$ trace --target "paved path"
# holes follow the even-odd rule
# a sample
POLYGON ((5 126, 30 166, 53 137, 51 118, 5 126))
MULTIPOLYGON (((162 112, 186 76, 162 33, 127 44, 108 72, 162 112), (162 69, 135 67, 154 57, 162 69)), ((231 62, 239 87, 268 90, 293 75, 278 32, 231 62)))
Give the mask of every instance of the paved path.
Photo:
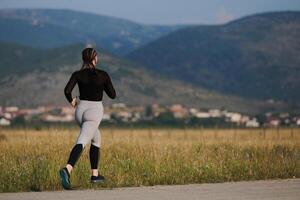
POLYGON ((43 192, 7 193, 0 193, 0 200, 76 200, 91 200, 95 199, 116 200, 148 200, 152 199, 167 200, 165 199, 177 200, 181 199, 188 200, 201 199, 206 200, 210 199, 219 200, 277 200, 300 200, 300 179, 287 179, 285 180, 255 181, 243 182, 216 183, 214 184, 195 184, 187 185, 165 186, 138 187, 126 188, 121 188, 109 190, 90 190, 43 192))

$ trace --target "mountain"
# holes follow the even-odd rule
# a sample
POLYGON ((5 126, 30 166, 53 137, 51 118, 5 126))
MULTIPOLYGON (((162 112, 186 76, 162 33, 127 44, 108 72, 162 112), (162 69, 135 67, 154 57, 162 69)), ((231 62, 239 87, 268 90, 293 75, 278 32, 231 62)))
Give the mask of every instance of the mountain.
POLYGON ((118 18, 101 15, 69 10, 67 9, 0 9, 0 41, 5 42, 14 42, 33 47, 51 48, 55 47, 59 47, 70 44, 79 43, 90 43, 95 44, 99 47, 118 54, 125 54, 145 44, 184 26, 169 26, 147 25, 139 24, 131 21, 118 18))
MULTIPOLYGON (((84 47, 84 44, 76 44, 58 48, 50 49, 39 49, 12 43, 0 43, 0 105, 4 106, 13 105, 24 107, 32 107, 42 105, 60 105, 68 103, 64 95, 63 90, 73 71, 80 69, 81 65, 81 52, 84 47)), ((98 48, 99 62, 96 67, 106 71, 110 74, 113 83, 117 92, 117 99, 108 101, 106 94, 103 100, 106 106, 112 103, 124 102, 129 105, 146 105, 156 103, 167 105, 174 103, 181 103, 188 107, 207 108, 220 108, 224 107, 230 110, 251 113, 255 113, 272 109, 286 109, 286 105, 279 103, 272 103, 261 101, 254 101, 227 95, 222 95, 216 92, 212 92, 175 79, 171 79, 166 76, 146 70, 144 67, 101 49, 98 48)), ((72 96, 78 95, 78 87, 76 86, 72 96)))
POLYGON ((202 25, 180 29, 156 40, 128 54, 127 57, 146 66, 150 70, 193 84, 193 85, 222 93, 254 99, 271 99, 285 101, 291 103, 298 103, 300 98, 300 12, 296 11, 285 11, 283 12, 274 12, 252 15, 241 18, 222 25, 202 25))

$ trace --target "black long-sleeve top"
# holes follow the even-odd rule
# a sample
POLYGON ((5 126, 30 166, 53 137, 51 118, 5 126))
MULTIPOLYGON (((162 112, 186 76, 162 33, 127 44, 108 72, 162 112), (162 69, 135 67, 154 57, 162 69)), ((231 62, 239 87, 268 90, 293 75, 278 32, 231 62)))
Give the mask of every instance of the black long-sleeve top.
POLYGON ((78 97, 82 100, 97 101, 101 101, 103 97, 103 89, 109 97, 113 99, 115 99, 116 95, 116 93, 111 80, 110 77, 106 71, 95 68, 86 68, 84 69, 78 70, 72 73, 72 74, 64 89, 64 92, 65 96, 70 103, 72 102, 72 91, 77 82, 77 84, 78 84, 80 96, 78 97))

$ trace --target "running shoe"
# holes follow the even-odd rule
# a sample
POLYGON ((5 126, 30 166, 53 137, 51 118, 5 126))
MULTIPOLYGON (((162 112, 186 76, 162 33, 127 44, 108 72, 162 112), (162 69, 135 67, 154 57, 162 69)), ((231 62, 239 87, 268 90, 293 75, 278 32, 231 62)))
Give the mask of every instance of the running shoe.
POLYGON ((61 183, 64 189, 71 189, 70 176, 70 175, 66 167, 63 168, 59 170, 59 174, 61 179, 61 183))
POLYGON ((103 183, 105 180, 104 176, 100 175, 96 176, 91 176, 91 183, 103 183))

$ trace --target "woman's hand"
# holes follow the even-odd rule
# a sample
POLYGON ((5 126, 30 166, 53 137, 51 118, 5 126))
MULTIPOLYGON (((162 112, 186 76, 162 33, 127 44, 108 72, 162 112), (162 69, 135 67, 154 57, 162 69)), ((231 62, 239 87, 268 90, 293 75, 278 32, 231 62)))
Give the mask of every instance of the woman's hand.
POLYGON ((71 105, 75 108, 77 105, 78 104, 77 99, 78 98, 74 97, 71 103, 71 105))

